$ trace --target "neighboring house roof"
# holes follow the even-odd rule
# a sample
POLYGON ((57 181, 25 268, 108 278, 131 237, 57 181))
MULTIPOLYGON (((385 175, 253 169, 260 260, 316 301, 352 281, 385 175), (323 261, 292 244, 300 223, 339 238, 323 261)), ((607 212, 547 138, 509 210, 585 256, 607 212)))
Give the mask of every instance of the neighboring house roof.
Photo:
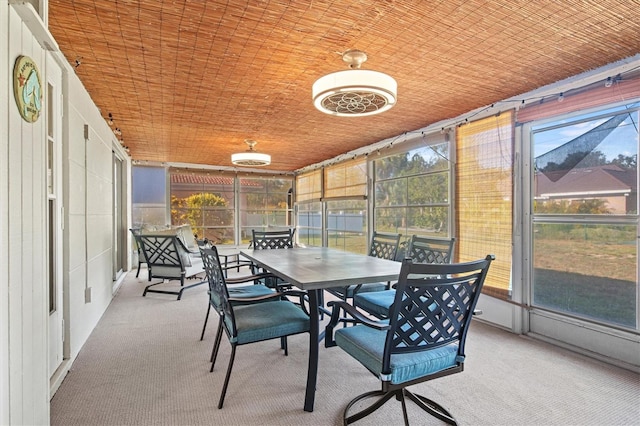
POLYGON ((607 165, 583 168, 576 168, 567 173, 563 170, 557 173, 566 173, 555 182, 552 180, 554 176, 548 176, 552 171, 545 174, 540 172, 536 173, 537 184, 536 187, 536 197, 553 197, 575 195, 599 195, 629 193, 637 191, 637 184, 636 180, 637 172, 634 170, 626 170, 616 165, 607 165))
MULTIPOLYGON (((179 174, 171 173, 170 176, 171 184, 179 184, 192 185, 196 184, 201 185, 208 185, 229 186, 233 185, 234 177, 230 176, 214 175, 188 174, 179 174)), ((261 187, 260 181, 255 179, 240 179, 241 186, 246 186, 261 187)))

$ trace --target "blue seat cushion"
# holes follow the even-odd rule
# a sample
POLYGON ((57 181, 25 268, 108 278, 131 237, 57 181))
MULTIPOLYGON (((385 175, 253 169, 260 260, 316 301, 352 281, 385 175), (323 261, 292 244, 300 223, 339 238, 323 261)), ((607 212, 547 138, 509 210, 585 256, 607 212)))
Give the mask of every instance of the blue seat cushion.
POLYGON ((389 315, 389 310, 394 301, 396 293, 396 289, 391 289, 382 291, 374 292, 357 293, 354 299, 354 305, 380 318, 387 318, 389 315))
POLYGON ((229 298, 249 298, 272 294, 276 291, 263 285, 257 285, 229 286, 228 287, 229 298))
MULTIPOLYGON (((228 292, 230 298, 236 298, 240 299, 245 298, 250 298, 257 297, 274 293, 275 291, 262 285, 255 285, 251 285, 235 286, 228 286, 228 292)), ((210 292, 210 302, 215 306, 220 306, 219 296, 214 292, 210 292)), ((234 306, 244 304, 240 301, 233 301, 232 303, 234 306)))
POLYGON ((309 317, 305 314, 301 307, 289 301, 283 300, 278 300, 274 301, 258 303, 238 306, 233 308, 236 322, 237 334, 236 344, 243 344, 276 338, 309 331, 310 321, 309 317))
POLYGON ((382 376, 382 361, 386 336, 387 332, 378 330, 362 325, 351 327, 341 328, 335 332, 335 340, 338 345, 381 379, 396 384, 403 383, 435 373, 457 365, 458 346, 457 342, 444 346, 417 352, 402 354, 392 354, 390 364, 390 376, 382 376))
MULTIPOLYGON (((345 293, 347 298, 354 298, 354 292, 357 287, 356 285, 352 285, 347 287, 338 287, 326 289, 331 293, 341 298, 345 298, 345 293)), ((387 283, 378 282, 376 283, 370 283, 362 284, 358 290, 357 290, 356 294, 372 292, 377 292, 382 291, 387 289, 387 283)))

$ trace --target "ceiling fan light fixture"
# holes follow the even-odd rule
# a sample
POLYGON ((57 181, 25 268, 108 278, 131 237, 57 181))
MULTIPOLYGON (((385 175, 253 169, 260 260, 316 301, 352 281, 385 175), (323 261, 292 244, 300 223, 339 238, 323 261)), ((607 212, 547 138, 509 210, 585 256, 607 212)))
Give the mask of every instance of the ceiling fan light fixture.
POLYGON ((265 166, 271 164, 271 156, 268 154, 260 153, 255 151, 254 146, 258 143, 253 140, 245 140, 245 143, 250 147, 247 151, 239 153, 235 153, 231 155, 231 160, 234 165, 243 166, 265 166))
POLYGON ((312 86, 312 96, 315 107, 323 113, 338 116, 365 116, 377 114, 386 111, 394 106, 397 100, 397 82, 392 76, 376 71, 359 69, 361 64, 367 60, 366 53, 358 50, 349 50, 343 53, 343 60, 350 64, 350 70, 335 72, 321 77, 312 86))

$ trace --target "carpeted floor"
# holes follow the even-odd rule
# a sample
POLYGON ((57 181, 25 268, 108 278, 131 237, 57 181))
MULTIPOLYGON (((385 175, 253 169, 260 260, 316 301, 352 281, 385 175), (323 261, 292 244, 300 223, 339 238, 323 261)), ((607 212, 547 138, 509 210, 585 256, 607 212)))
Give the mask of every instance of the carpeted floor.
MULTIPOLYGON (((219 411, 217 405, 230 351, 228 342, 224 339, 215 372, 209 373, 209 357, 218 318, 212 314, 204 341, 198 341, 207 306, 206 286, 201 286, 186 291, 180 302, 170 295, 151 294, 141 297, 147 271, 141 271, 139 280, 130 273, 107 311, 79 354, 71 370, 51 402, 51 425, 340 425, 343 407, 358 394, 379 388, 378 380, 339 348, 321 348, 315 408, 313 413, 302 411, 307 368, 308 334, 289 338, 289 357, 284 357, 278 341, 268 341, 239 347, 224 407, 219 411)), ((538 341, 509 333, 475 321, 472 325, 467 343, 467 361, 463 373, 415 386, 414 390, 439 402, 450 410, 462 425, 640 425, 640 375, 596 361, 538 341)), ((398 425, 403 423, 399 402, 392 400, 374 415, 358 424, 366 425, 398 425)), ((440 425, 440 421, 417 410, 409 403, 411 424, 416 425, 440 425)))

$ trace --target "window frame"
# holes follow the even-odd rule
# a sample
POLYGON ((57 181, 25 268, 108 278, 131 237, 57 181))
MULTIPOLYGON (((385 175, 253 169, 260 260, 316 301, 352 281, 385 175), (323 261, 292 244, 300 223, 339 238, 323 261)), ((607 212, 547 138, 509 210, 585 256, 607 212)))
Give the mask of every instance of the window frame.
MULTIPOLYGON (((383 206, 387 208, 407 209, 414 208, 447 207, 446 235, 418 231, 413 233, 417 235, 445 238, 450 238, 456 234, 453 212, 455 211, 455 195, 454 191, 455 175, 455 144, 451 141, 455 139, 455 131, 450 130, 443 132, 434 132, 417 136, 409 141, 387 149, 383 156, 378 150, 378 154, 369 159, 370 192, 371 196, 370 209, 369 229, 380 231, 376 220, 378 208, 384 208, 378 206, 375 192, 376 184, 380 182, 389 182, 395 180, 407 180, 422 176, 434 176, 446 173, 448 181, 446 202, 432 202, 420 204, 410 204, 408 197, 403 205, 383 206), (415 173, 387 179, 378 179, 376 172, 376 161, 409 152, 416 149, 448 143, 448 167, 444 169, 430 170, 423 173, 415 173)), ((410 234, 404 230, 389 231, 403 233, 403 240, 409 238, 410 234)))

